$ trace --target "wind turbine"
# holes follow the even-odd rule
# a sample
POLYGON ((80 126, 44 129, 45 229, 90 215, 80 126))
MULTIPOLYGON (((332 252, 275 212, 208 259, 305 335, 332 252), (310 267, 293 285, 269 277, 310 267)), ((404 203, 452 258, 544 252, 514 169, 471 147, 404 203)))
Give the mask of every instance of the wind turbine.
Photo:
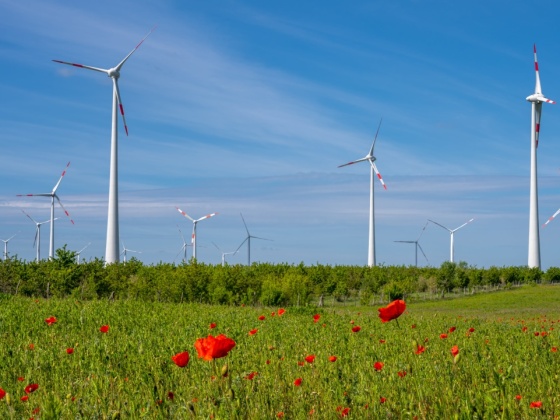
POLYGON ((77 263, 78 265, 80 262, 80 255, 91 243, 91 242, 89 243, 80 250, 77 253, 76 251, 77 263))
POLYGON ((6 240, 0 239, 3 243, 4 241, 4 251, 3 258, 5 262, 8 257, 8 243, 11 239, 17 235, 18 234, 15 234, 6 240))
POLYGON ((372 267, 376 265, 375 246, 375 232, 374 209, 374 172, 385 190, 387 189, 382 177, 375 164, 376 157, 373 154, 375 143, 378 135, 382 120, 381 119, 369 153, 363 158, 338 166, 339 168, 368 160, 371 166, 370 173, 370 203, 369 226, 369 235, 368 258, 368 266, 372 267))
POLYGON ((196 231, 197 223, 201 221, 212 217, 218 214, 219 213, 214 213, 208 214, 196 220, 191 217, 183 211, 180 208, 176 207, 179 213, 180 213, 185 217, 193 222, 193 229, 192 233, 191 242, 193 249, 193 257, 196 261, 196 253, 197 249, 196 240, 196 231))
POLYGON ((560 214, 560 209, 558 209, 542 226, 543 228, 547 225, 559 214, 560 214))
POLYGON ((123 258, 123 263, 126 263, 127 252, 140 253, 142 252, 138 251, 137 251, 126 248, 124 242, 122 243, 123 249, 121 253, 124 257, 123 258))
POLYGON ((70 218, 71 223, 74 224, 74 222, 67 211, 62 204, 56 192, 62 180, 65 175, 67 170, 70 165, 70 162, 68 162, 61 175, 58 181, 55 185, 52 191, 49 193, 18 195, 19 196, 43 196, 51 198, 50 238, 49 251, 49 257, 51 260, 54 256, 54 220, 55 198, 58 203, 68 218, 70 218))
POLYGON ((417 239, 418 240, 412 241, 395 241, 393 242, 404 243, 411 243, 415 244, 415 265, 417 268, 418 264, 418 250, 419 248, 428 263, 429 263, 428 259, 422 248, 419 243, 419 241, 425 230, 427 226, 428 222, 427 221, 423 228, 421 233, 417 239))
POLYGON ((128 59, 140 46, 148 36, 152 33, 155 28, 153 28, 122 61, 112 68, 106 69, 57 60, 52 60, 55 62, 104 73, 113 81, 112 123, 111 140, 110 169, 107 234, 105 258, 105 263, 108 264, 114 263, 119 261, 119 232, 118 209, 118 116, 117 105, 120 110, 126 135, 128 136, 128 128, 126 123, 123 105, 118 85, 118 81, 122 67, 128 59))
POLYGON ((212 242, 215 247, 221 252, 221 263, 223 267, 225 264, 225 256, 228 255, 234 255, 238 252, 239 248, 235 251, 231 252, 224 252, 213 242, 212 242))
MULTIPOLYGON (((50 222, 50 219, 46 221, 42 222, 38 222, 35 220, 28 214, 23 210, 21 210, 36 226, 36 230, 35 235, 34 242, 33 246, 35 247, 36 245, 36 262, 40 262, 40 229, 41 225, 50 222)), ((53 219, 57 221, 58 218, 53 219)))
POLYGON ((472 218, 460 226, 452 230, 432 220, 427 220, 443 228, 449 232, 450 232, 450 262, 454 262, 454 233, 468 224, 474 220, 474 218, 472 218))
POLYGON ((187 260, 187 247, 189 246, 185 240, 184 236, 182 233, 182 232, 178 225, 177 227, 178 229, 183 242, 183 244, 179 252, 175 258, 176 259, 179 254, 183 253, 183 262, 186 262, 187 260))
POLYGON ((247 248, 248 266, 252 265, 251 264, 250 254, 251 252, 251 238, 263 240, 272 241, 272 240, 260 237, 258 237, 251 235, 249 231, 245 221, 241 213, 239 214, 241 215, 247 234, 247 236, 243 242, 241 243, 236 251, 237 252, 246 241, 247 243, 247 248))
POLYGON ((537 156, 537 150, 539 138, 542 103, 545 102, 554 104, 555 102, 547 98, 542 94, 538 66, 536 45, 534 45, 534 58, 536 79, 535 92, 525 99, 531 103, 531 156, 530 179, 530 199, 529 222, 528 255, 528 266, 540 268, 540 248, 539 227, 538 204, 537 156))

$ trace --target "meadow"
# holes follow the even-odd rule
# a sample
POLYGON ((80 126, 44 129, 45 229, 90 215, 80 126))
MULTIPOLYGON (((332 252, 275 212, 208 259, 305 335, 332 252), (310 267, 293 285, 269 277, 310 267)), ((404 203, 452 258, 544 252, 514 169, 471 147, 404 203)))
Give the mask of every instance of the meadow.
POLYGON ((443 418, 490 419, 558 418, 560 414, 559 359, 560 286, 541 285, 447 300, 408 303, 405 312, 396 319, 383 323, 378 315, 380 305, 348 307, 279 307, 227 306, 114 300, 38 299, 0 294, 0 419, 118 418, 177 419, 308 419, 368 418, 427 419, 443 418), (199 339, 222 334, 235 341, 235 346, 212 360, 200 359, 194 343, 199 339))

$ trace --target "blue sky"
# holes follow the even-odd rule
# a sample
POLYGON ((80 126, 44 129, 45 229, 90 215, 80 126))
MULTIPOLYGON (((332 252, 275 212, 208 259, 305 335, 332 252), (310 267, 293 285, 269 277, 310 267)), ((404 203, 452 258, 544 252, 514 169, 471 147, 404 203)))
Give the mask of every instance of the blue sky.
MULTIPOLYGON (((472 218, 476 220, 455 234, 455 259, 480 267, 527 264, 529 192, 530 104, 524 99, 534 91, 533 42, 537 45, 543 93, 560 102, 560 30, 556 22, 560 7, 555 1, 495 2, 401 1, 390 2, 132 1, 79 2, 28 0, 19 2, 0 0, 0 14, 3 18, 0 48, 0 129, 2 181, 0 192, 0 239, 17 234, 9 243, 9 253, 31 261, 35 226, 21 213, 22 208, 39 222, 49 218, 49 200, 42 197, 15 197, 19 194, 50 192, 68 161, 72 162, 57 192, 75 222, 73 226, 57 207, 55 246, 78 250, 91 243, 81 257, 104 257, 106 232, 112 81, 102 74, 51 62, 56 59, 107 68, 115 65, 157 24, 157 28, 123 67, 119 83, 130 135, 119 126, 120 238, 144 263, 179 261, 182 242, 177 225, 189 239, 192 224, 175 210, 176 205, 196 219, 212 211, 220 214, 198 224, 199 260, 218 264, 222 258, 213 241, 225 252, 235 250, 246 237, 241 212, 252 234, 272 241, 252 240, 252 261, 366 265, 369 200, 369 167, 365 164, 337 169, 339 165, 366 155, 381 117, 383 121, 376 146, 376 163, 389 189, 375 185, 377 262, 387 265, 414 264, 414 246, 393 241, 416 239, 429 218, 453 229, 472 218)), ((560 207, 560 105, 544 105, 539 146, 539 211, 541 224, 560 207)), ((420 241, 431 265, 438 266, 449 258, 449 233, 430 223, 420 241)), ((541 267, 558 266, 559 219, 541 230, 541 267)), ((48 225, 42 225, 41 254, 48 255, 48 225)), ((246 247, 227 261, 246 264, 246 247)), ((420 255, 418 264, 428 264, 420 255)))

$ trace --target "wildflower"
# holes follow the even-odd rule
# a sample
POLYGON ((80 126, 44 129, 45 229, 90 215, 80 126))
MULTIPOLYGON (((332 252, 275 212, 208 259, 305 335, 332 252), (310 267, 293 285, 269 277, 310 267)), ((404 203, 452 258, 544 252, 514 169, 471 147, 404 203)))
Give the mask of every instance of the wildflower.
POLYGON ((468 332, 471 333, 472 333, 476 330, 472 327, 470 328, 469 328, 468 332))
POLYGON ((551 352, 552 352, 556 353, 558 349, 556 348, 558 347, 551 347, 551 352))
POLYGON ((171 391, 169 391, 167 395, 167 397, 169 400, 173 400, 174 398, 174 393, 171 391))
POLYGON ((538 408, 538 409, 542 408, 542 402, 540 401, 535 401, 530 403, 530 408, 538 408))
POLYGON ((306 364, 302 361, 298 361, 298 366, 300 366, 300 367, 305 365, 306 364))
POLYGON ((32 412, 32 414, 37 415, 40 411, 40 407, 36 407, 32 412))
POLYGON ((459 353, 459 349, 457 345, 455 345, 450 349, 451 353, 455 358, 459 353))
POLYGON ((25 393, 28 394, 29 394, 35 391, 39 388, 39 385, 35 383, 32 383, 25 387, 25 393))
POLYGON ((249 380, 253 380, 256 375, 258 375, 258 372, 253 372, 249 373, 246 377, 245 375, 245 379, 249 380))
POLYGON ((337 358, 337 357, 333 355, 334 356, 331 356, 327 359, 331 362, 336 362, 337 358))
POLYGON ((522 329, 523 332, 526 332, 528 328, 529 327, 523 326, 522 329))
POLYGON ((417 328, 416 327, 416 324, 412 324, 411 327, 413 329, 417 328))
POLYGON ((45 321, 49 326, 57 322, 57 319, 53 316, 50 317, 45 319, 45 321))
POLYGON ((284 308, 279 308, 277 312, 279 316, 281 316, 286 312, 284 308))
POLYGON ((383 323, 388 322, 399 317, 404 312, 406 308, 406 303, 402 300, 395 300, 387 305, 386 307, 380 308, 378 309, 380 318, 383 323))
POLYGON ((209 328, 212 329, 216 328, 217 324, 215 323, 210 323, 209 328))
POLYGON ((198 357, 207 360, 211 360, 224 357, 228 354, 231 349, 236 345, 235 341, 222 334, 218 335, 220 336, 214 337, 210 335, 206 338, 198 338, 194 345, 198 353, 198 357))
POLYGON ((298 378, 294 380, 294 383, 293 381, 294 386, 301 386, 302 382, 302 378, 298 378))
POLYGON ((417 345, 417 350, 416 348, 415 354, 419 355, 423 353, 425 351, 425 347, 420 345, 417 345))
POLYGON ((104 325, 100 327, 99 331, 102 333, 106 333, 108 332, 110 327, 108 326, 110 325, 104 325))
POLYGON ((399 377, 404 378, 407 374, 407 372, 405 371, 399 371, 398 374, 399 377))
POLYGON ((309 355, 305 357, 305 360, 309 363, 313 363, 315 359, 316 356, 314 355, 309 355))
POLYGON ((441 334, 440 335, 440 339, 445 339, 447 338, 447 334, 443 333, 441 334))
POLYGON ((278 412, 276 417, 279 418, 283 418, 284 416, 284 412, 278 412))
POLYGON ((66 351, 66 353, 70 355, 71 354, 73 354, 74 350, 73 348, 67 348, 66 351))
POLYGON ((268 359, 266 359, 266 364, 269 365, 270 365, 270 360, 268 359))
POLYGON ((387 340, 381 339, 380 338, 379 343, 384 344, 386 341, 387 340))
POLYGON ((28 347, 30 350, 34 350, 35 347, 33 343, 30 343, 28 346, 28 347))
POLYGON ((314 323, 317 323, 319 320, 321 316, 320 314, 315 314, 313 317, 314 323))
POLYGON ((522 399, 522 396, 518 394, 515 396, 516 401, 517 400, 518 401, 522 399))
POLYGON ((379 361, 374 363, 374 369, 377 371, 381 371, 384 365, 384 363, 379 361))
POLYGON ((353 327, 352 328, 352 332, 354 332, 355 333, 360 331, 361 329, 361 327, 359 326, 355 326, 353 327))
POLYGON ((386 398, 384 397, 380 397, 380 403, 382 404, 386 402, 386 398))
POLYGON ((270 316, 273 317, 277 314, 275 312, 271 312, 270 316))
POLYGON ((189 362, 189 354, 187 351, 183 351, 185 352, 178 353, 171 357, 172 360, 177 366, 182 368, 186 366, 189 362))
POLYGON ((541 334, 538 332, 534 332, 535 337, 536 336, 539 336, 541 334))
POLYGON ((261 321, 265 320, 265 316, 263 315, 261 315, 257 318, 261 321))
POLYGON ((18 377, 17 380, 21 382, 25 380, 25 378, 23 377, 18 377))
POLYGON ((258 329, 252 329, 254 330, 250 330, 248 334, 248 335, 252 336, 250 335, 255 335, 258 331, 258 329))
POLYGON ((19 399, 23 402, 24 402, 28 401, 29 397, 26 395, 23 396, 19 399))
POLYGON ((351 408, 347 407, 343 409, 340 412, 340 416, 343 417, 347 417, 349 413, 350 409, 351 408))
POLYGON ((454 326, 450 328, 449 327, 449 332, 452 333, 456 330, 456 327, 454 326))
POLYGON ((4 398, 6 394, 6 393, 1 387, 0 389, 0 400, 4 398))

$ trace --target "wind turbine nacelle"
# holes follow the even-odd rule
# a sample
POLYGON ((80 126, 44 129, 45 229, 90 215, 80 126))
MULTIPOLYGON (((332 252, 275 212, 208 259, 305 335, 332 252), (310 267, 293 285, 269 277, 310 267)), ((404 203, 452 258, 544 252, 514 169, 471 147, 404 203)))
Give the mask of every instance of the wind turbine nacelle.
POLYGON ((531 95, 526 98, 527 101, 532 102, 545 102, 545 99, 543 95, 535 93, 536 94, 531 95))
POLYGON ((112 68, 107 71, 107 73, 109 78, 118 79, 120 76, 120 72, 116 68, 112 68))

